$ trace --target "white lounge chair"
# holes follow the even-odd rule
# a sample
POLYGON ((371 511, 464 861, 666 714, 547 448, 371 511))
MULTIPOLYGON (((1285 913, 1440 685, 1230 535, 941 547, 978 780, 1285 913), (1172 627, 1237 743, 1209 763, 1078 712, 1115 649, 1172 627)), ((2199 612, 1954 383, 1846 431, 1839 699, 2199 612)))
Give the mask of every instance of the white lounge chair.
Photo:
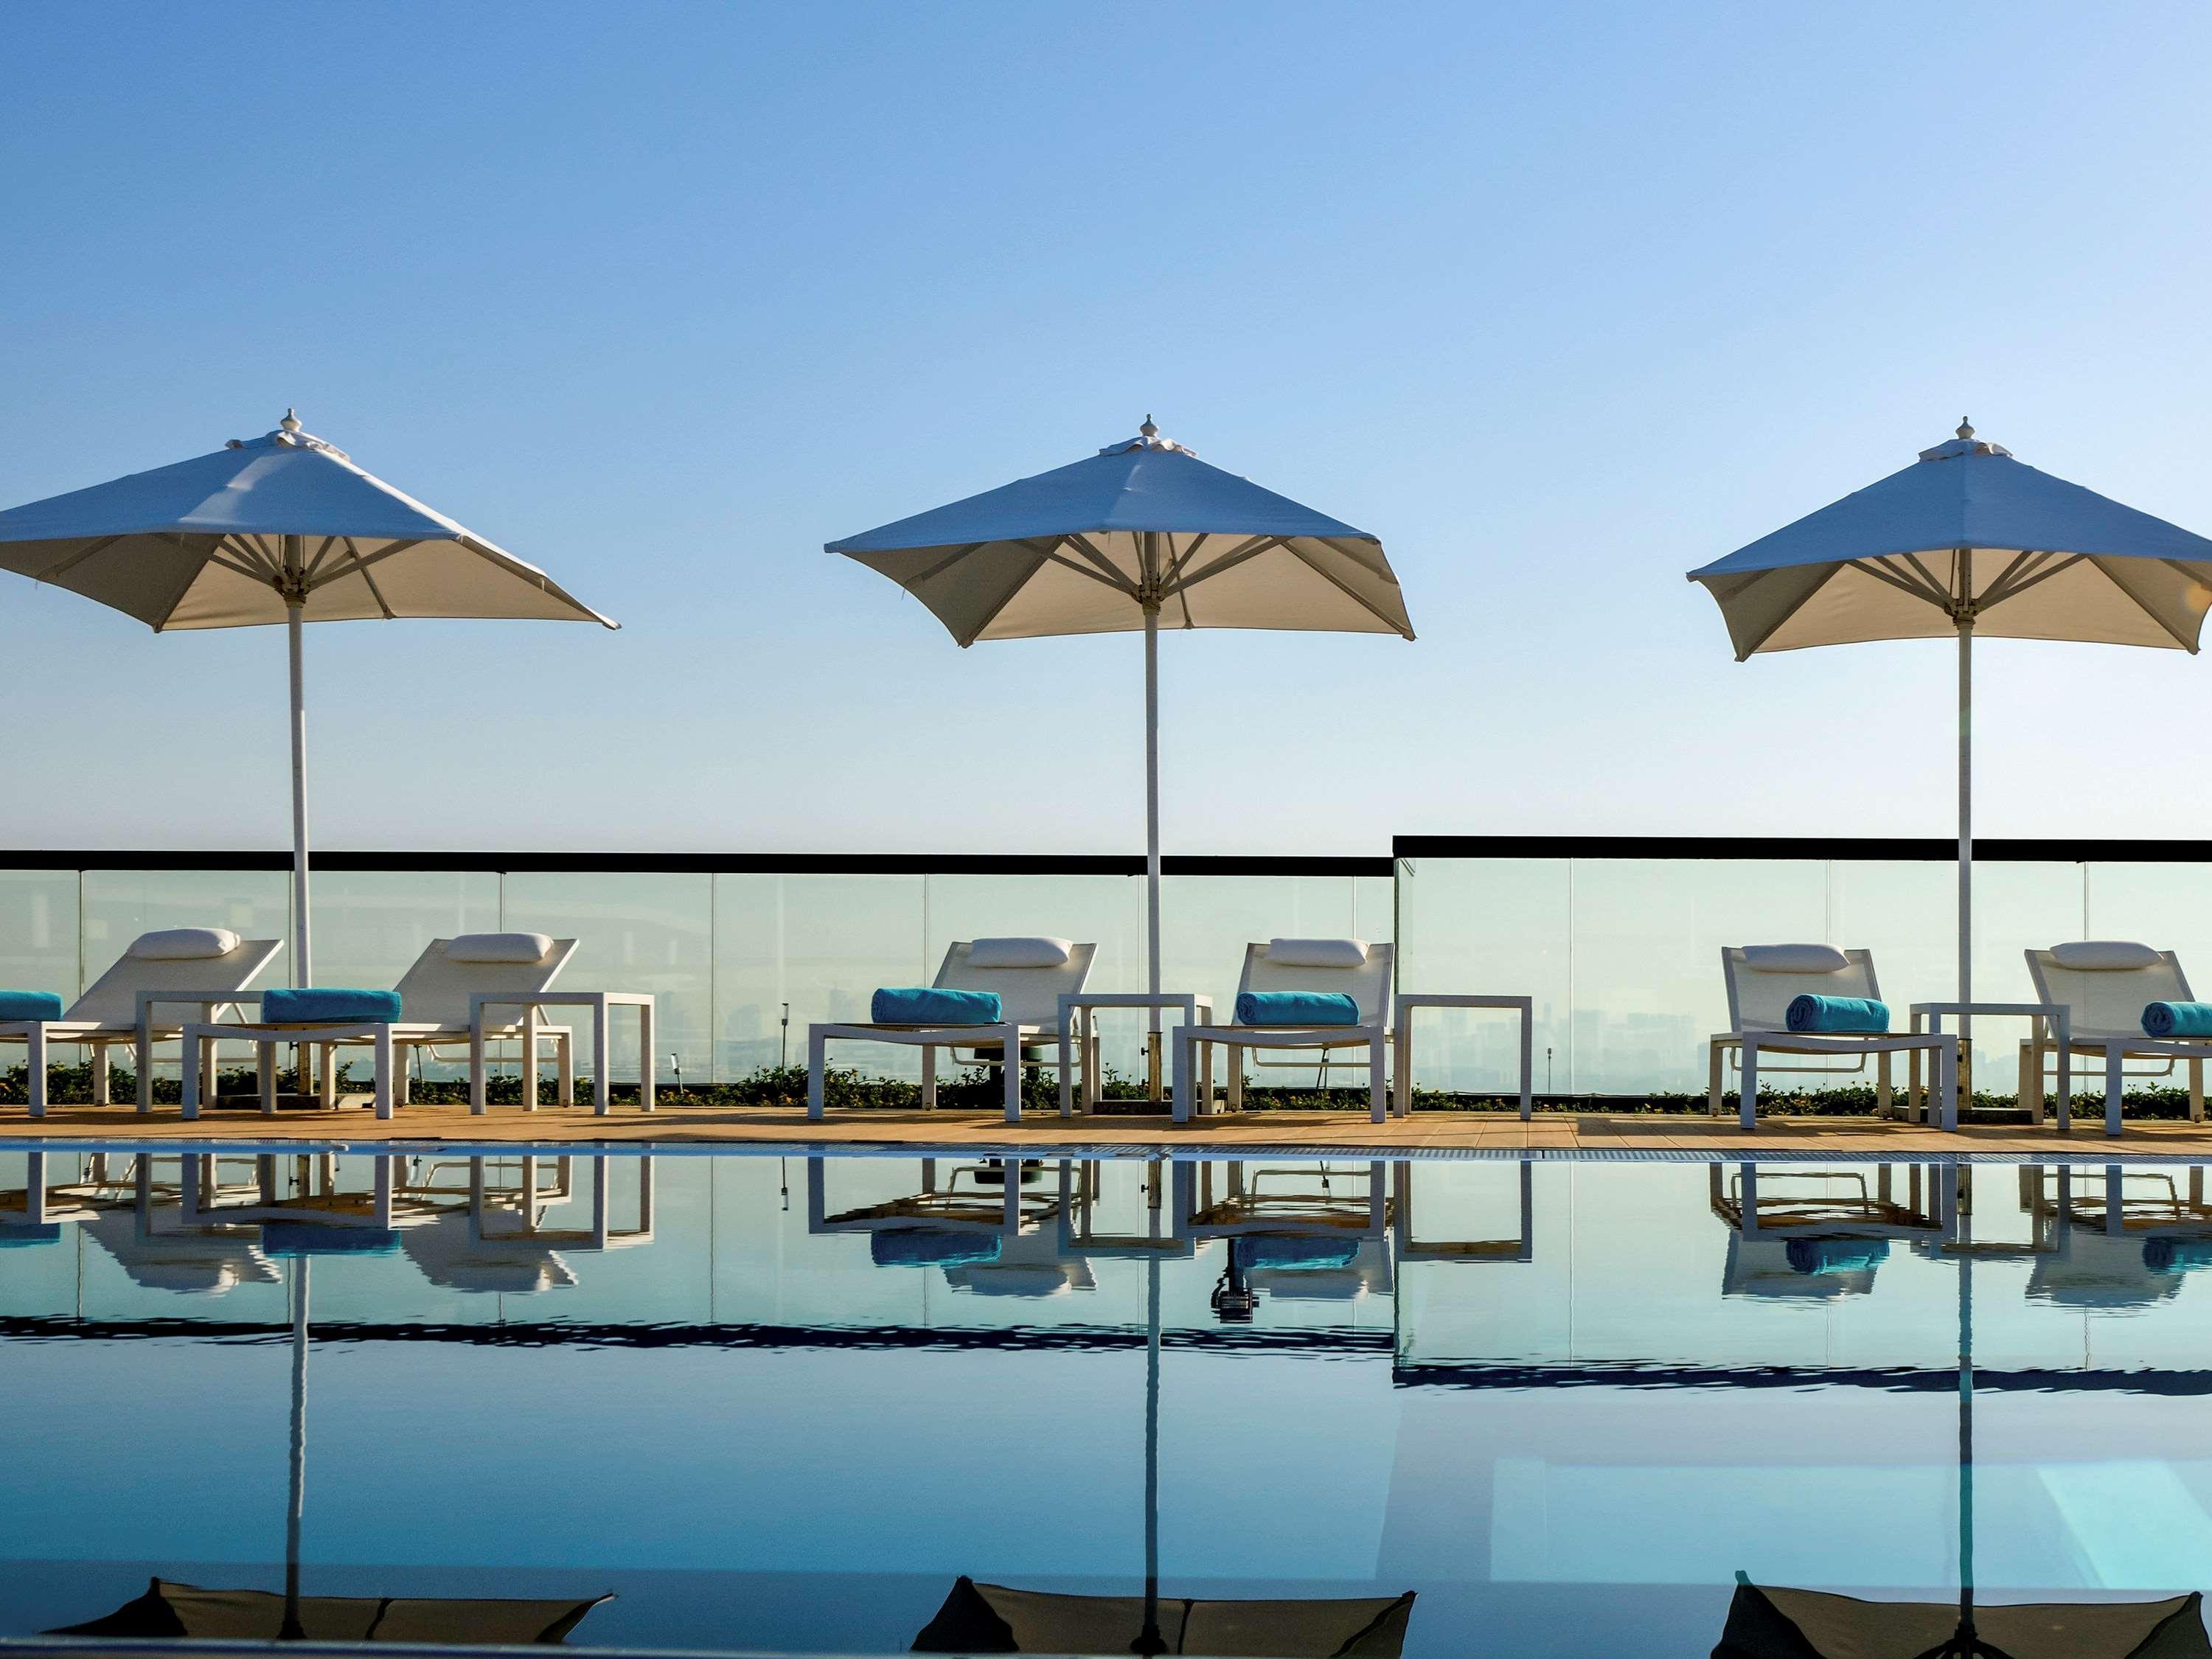
MULTIPOLYGON (((574 1104, 573 1032, 568 1027, 546 1024, 538 1007, 525 1005, 520 1018, 497 1022, 477 1016, 479 1005, 506 995, 523 999, 548 991, 578 947, 575 939, 555 939, 541 934, 501 933, 434 939, 397 984, 402 1018, 387 1027, 392 1075, 377 1079, 376 1112, 382 1118, 408 1098, 405 1051, 465 1048, 470 1061, 472 1103, 483 1098, 485 1041, 521 1041, 526 1103, 534 1110, 541 1044, 553 1045, 561 1104, 574 1104)), ((337 1055, 343 1048, 378 1048, 385 1040, 380 1030, 359 1022, 272 1024, 256 1021, 233 1027, 192 1026, 185 1032, 188 1050, 201 1038, 242 1038, 259 1044, 263 1112, 275 1113, 274 1050, 283 1044, 302 1044, 319 1054, 320 1103, 327 1109, 337 1105, 337 1055)), ((196 1118, 200 1103, 194 1079, 187 1078, 185 1116, 196 1118)), ((607 1060, 604 1045, 597 1060, 603 1097, 607 1060)))
MULTIPOLYGON (((138 1111, 151 1111, 152 1043, 180 1037, 181 1023, 157 1023, 160 1010, 194 1007, 202 1020, 213 1019, 249 987, 283 948, 277 939, 241 939, 228 929, 165 929, 143 934, 56 1020, 0 1021, 0 1043, 23 1043, 27 1049, 29 1112, 33 1118, 45 1117, 47 1106, 47 1050, 53 1043, 82 1045, 91 1049, 94 1104, 110 1104, 107 1050, 126 1041, 135 1045, 138 1111)), ((205 1058, 212 1068, 212 1048, 205 1058)))
POLYGON ((1228 1048, 1227 1108, 1231 1111, 1243 1109, 1244 1051, 1304 1050, 1368 1049, 1370 1114, 1375 1122, 1385 1121, 1392 1107, 1386 1077, 1394 945, 1358 940, 1278 939, 1248 944, 1237 995, 1248 993, 1297 992, 1349 994, 1358 1006, 1357 1024, 1307 1027, 1186 1024, 1176 1031, 1174 1121, 1188 1121, 1195 1094, 1197 1110, 1208 1114, 1212 1107, 1213 1047, 1228 1048))
POLYGON ((939 1048, 1004 1068, 1006 1121, 1019 1122, 1021 1066, 1056 1063, 1060 998, 1083 990, 1097 952, 1096 944, 1045 938, 1008 937, 955 942, 947 950, 931 988, 996 994, 1000 999, 1001 1022, 988 1025, 931 1026, 854 1022, 814 1024, 808 1027, 808 1118, 817 1121, 823 1116, 827 1044, 833 1040, 867 1041, 917 1047, 922 1050, 922 1108, 934 1110, 937 1093, 936 1061, 939 1048))
POLYGON ((1875 1056, 1877 1110, 1887 1110, 1892 1097, 1892 1054, 1918 1049, 1932 1055, 1936 1073, 1941 1127, 1956 1128, 1958 1037, 1951 1034, 1904 1033, 1814 1035, 1789 1032, 1786 1014, 1790 1003, 1801 994, 1881 1000, 1870 951, 1819 945, 1783 945, 1723 947, 1722 957, 1730 1029, 1710 1038, 1708 1111, 1716 1117, 1723 1112, 1723 1074, 1729 1054, 1736 1054, 1740 1071, 1740 1125, 1746 1131, 1756 1129, 1757 1084, 1762 1052, 1801 1056, 1856 1056, 1851 1066, 1778 1066, 1767 1069, 1833 1074, 1839 1071, 1863 1072, 1866 1055, 1875 1056))
MULTIPOLYGON (((2143 1009, 2153 1001, 2195 1001, 2176 955, 2133 941, 2077 941, 2024 953, 2038 1001, 2066 1007, 2069 1017, 2069 1053, 2102 1058, 2106 1073, 2106 1133, 2116 1137, 2121 1131, 2125 1060, 2162 1060, 2160 1075, 2170 1075, 2175 1060, 2187 1061, 2190 1118, 2201 1122, 2204 1114, 2203 1061, 2212 1055, 2212 1040, 2152 1039, 2142 1030, 2143 1009)), ((2044 1060, 2057 1051, 2057 1042, 2039 1025, 2037 1036, 2023 1045, 2022 1090, 2034 1097, 2022 1100, 2041 1120, 2044 1060)), ((2059 1125, 2063 1128, 2071 1121, 2066 1103, 2060 1103, 2059 1125)))

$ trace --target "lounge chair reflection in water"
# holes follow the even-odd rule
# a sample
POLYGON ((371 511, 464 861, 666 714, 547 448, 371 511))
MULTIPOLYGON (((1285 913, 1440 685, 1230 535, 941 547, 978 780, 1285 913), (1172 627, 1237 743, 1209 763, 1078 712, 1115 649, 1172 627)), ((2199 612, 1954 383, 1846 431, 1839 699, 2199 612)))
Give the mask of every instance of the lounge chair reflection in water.
POLYGON ((1088 1264, 1060 1256, 1057 1230, 1046 1231, 1060 1215, 1064 1201, 1059 1184, 1037 1160, 982 1159, 967 1163, 921 1158, 920 1189, 896 1198, 832 1213, 828 1206, 829 1158, 807 1159, 807 1223, 809 1234, 860 1233, 868 1236, 871 1261, 878 1267, 935 1267, 962 1275, 963 1287, 988 1293, 1037 1294, 1090 1286, 1088 1264), (1004 1277, 994 1280, 981 1270, 1004 1267, 1004 1277))
POLYGON ((1925 1243, 1944 1238, 1952 1222, 1939 1167, 1875 1165, 1871 1183, 1865 1170, 1783 1170, 1746 1162, 1731 1170, 1717 1164, 1709 1167, 1709 1206, 1730 1230, 1723 1278, 1723 1296, 1821 1297, 1869 1292, 1893 1243, 1925 1243))
POLYGON ((2114 1309, 2148 1307, 2178 1296, 2187 1273, 2212 1266, 2212 1208, 2205 1203, 2204 1170, 2125 1170, 2115 1164, 2097 1175, 2069 1168, 2028 1166, 2021 1170, 2022 1200, 2045 1246, 2032 1270, 2026 1292, 2029 1299, 2069 1306, 2114 1309))
POLYGON ((1196 1243, 1220 1240, 1225 1244, 1223 1275, 1212 1297, 1215 1314, 1224 1323, 1250 1322, 1261 1293, 1290 1299, 1350 1300, 1395 1287, 1389 1231, 1395 1212, 1384 1161, 1262 1167, 1236 1160, 1176 1166, 1179 1230, 1196 1243))

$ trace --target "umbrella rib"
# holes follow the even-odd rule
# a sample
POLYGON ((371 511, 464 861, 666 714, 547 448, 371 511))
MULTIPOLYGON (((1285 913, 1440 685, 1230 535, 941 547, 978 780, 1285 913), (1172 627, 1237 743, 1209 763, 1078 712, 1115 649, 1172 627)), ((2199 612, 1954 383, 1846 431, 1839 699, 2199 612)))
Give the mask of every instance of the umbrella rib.
POLYGON ((2008 588, 2002 588, 2002 580, 1998 586, 2002 591, 1994 591, 1982 602, 1986 605, 2009 599, 2083 562, 2086 556, 2077 553, 2037 568, 2008 588))
POLYGON ((120 533, 98 539, 34 575, 33 580, 41 582, 49 581, 65 573, 84 561, 96 555, 122 538, 120 533))
POLYGON ((2006 585, 2025 568, 2031 571, 2038 567, 2038 562, 2051 556, 2047 551, 2036 550, 2023 550, 2017 554, 1985 588, 1977 603, 1983 605, 1996 604, 2006 597, 2006 585))
POLYGON ((1901 556, 1923 579, 1930 592, 1942 596, 1936 602, 1948 611, 1953 603, 1948 581, 1939 581, 1922 561, 1918 552, 1908 552, 1901 556))
MULTIPOLYGON (((1191 560, 1211 537, 1212 532, 1199 532, 1183 551, 1170 561, 1165 578, 1170 587, 1177 581, 1191 560)), ((1170 549, 1174 542, 1171 532, 1169 538, 1170 549)))
POLYGON ((423 544, 420 538, 394 542, 372 554, 363 556, 359 551, 350 537, 346 539, 352 562, 340 563, 318 581, 312 569, 308 572, 307 586, 310 592, 353 574, 364 574, 369 566, 423 544))
POLYGON ((1316 562, 1292 541, 1285 540, 1281 544, 1296 557, 1389 627, 1392 630, 1411 639, 1410 632, 1335 575, 1316 562))
POLYGON ((910 580, 914 582, 925 582, 941 574, 961 560, 979 550, 988 544, 980 542, 959 547, 938 562, 915 574, 910 580))
MULTIPOLYGON (((1857 558, 1844 562, 1844 567, 1858 571, 1890 585, 1918 599, 1948 609, 1949 594, 1933 583, 1931 576, 1925 586, 1914 582, 1877 562, 1857 558)), ((1929 574, 1914 560, 1915 567, 1924 578, 1929 574)))
POLYGON ((1042 559, 1058 565, 1087 580, 1108 587, 1125 596, 1133 597, 1133 591, 1118 580, 1110 580, 1087 565, 1068 558, 1054 549, 1038 550, 1031 544, 1025 542, 1020 544, 1038 554, 1042 559))
POLYGON ((1052 556, 1048 554, 1036 554, 1037 562, 1017 580, 1009 584, 1006 592, 978 621, 965 640, 959 641, 963 648, 979 638, 1036 574, 1037 568, 1052 556))
POLYGON ((1282 538, 1270 535, 1259 535, 1250 538, 1188 576, 1179 576, 1170 587, 1170 592, 1181 592, 1233 567, 1275 547, 1289 545, 1282 538))
POLYGON ((343 543, 348 551, 358 558, 358 551, 350 536, 325 536, 314 556, 307 564, 304 572, 304 578, 311 586, 335 548, 343 543))
POLYGON ((362 580, 382 612, 385 620, 397 620, 396 614, 385 599, 365 563, 360 563, 356 568, 362 580))
POLYGON ((1109 556, 1081 532, 1071 532, 1059 539, 1075 547, 1091 561, 1111 586, 1133 598, 1137 596, 1138 587, 1117 568, 1109 556))

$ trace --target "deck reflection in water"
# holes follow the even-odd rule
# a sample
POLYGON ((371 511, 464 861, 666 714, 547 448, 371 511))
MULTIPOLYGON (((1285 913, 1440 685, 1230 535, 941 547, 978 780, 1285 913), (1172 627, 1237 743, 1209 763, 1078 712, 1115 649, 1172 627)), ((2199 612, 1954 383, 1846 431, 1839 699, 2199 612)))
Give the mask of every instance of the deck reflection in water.
POLYGON ((1727 1619, 1736 1579, 1949 1606, 1969 1566, 1982 1601, 2151 1600, 2200 1585, 2212 1547, 2212 1211, 2195 1167, 1079 1159, 880 1157, 258 1154, 0 1153, 0 1328, 17 1501, 0 1511, 0 1633, 56 1630, 202 1586, 244 1591, 255 1620, 298 1610, 348 1620, 378 1604, 592 1606, 570 1644, 895 1652, 933 1629, 936 1646, 1046 1641, 1046 1632, 1111 1631, 1114 1650, 1282 1651, 1301 1629, 1334 1651, 1709 1654, 1727 1619), (1963 1560, 1959 1499, 1970 1474, 1978 1522, 1963 1560))

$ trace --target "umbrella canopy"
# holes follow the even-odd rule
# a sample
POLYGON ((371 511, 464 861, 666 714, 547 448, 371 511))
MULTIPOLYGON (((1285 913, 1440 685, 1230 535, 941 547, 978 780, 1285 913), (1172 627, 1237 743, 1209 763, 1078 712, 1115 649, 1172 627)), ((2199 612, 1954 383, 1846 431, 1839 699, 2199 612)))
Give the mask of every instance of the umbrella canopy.
MULTIPOLYGON (((1740 1581, 1712 1659, 1919 1659, 1942 1650, 1954 1634, 1957 1608, 1944 1603, 1877 1602, 1805 1589, 1764 1587, 1740 1581)), ((1977 1613, 1981 1639, 2013 1659, 2212 1659, 2202 1618, 2200 1594, 2193 1593, 2159 1601, 2018 1604, 1983 1607, 1977 1613)))
POLYGON ((1146 635, 1149 990, 1159 993, 1157 634, 1160 629, 1216 628, 1414 635, 1401 588, 1376 537, 1209 465, 1159 432, 1148 416, 1136 438, 1109 446, 1091 457, 825 546, 890 578, 922 602, 963 647, 981 640, 1143 630, 1146 635))
POLYGON ((1962 421, 1952 440, 1920 453, 1916 463, 1688 574, 1719 603, 1739 661, 1759 653, 1879 640, 1956 635, 1959 642, 1960 1000, 1971 1001, 1971 643, 1975 634, 2195 650, 2212 594, 2212 541, 2025 465, 1962 421))
POLYGON ((0 512, 0 568, 72 590, 164 630, 286 623, 289 627, 294 778, 295 984, 312 982, 301 629, 303 622, 422 617, 546 619, 616 624, 567 593, 545 574, 357 466, 343 451, 304 431, 290 410, 276 431, 190 460, 0 512))
MULTIPOLYGON (((295 1607, 300 1627, 292 1639, 340 1643, 387 1642, 477 1646, 559 1644, 607 1595, 580 1599, 528 1599, 383 1596, 300 1598, 295 1607)), ((46 1633, 136 1640, 276 1641, 284 1631, 287 1598, 281 1594, 246 1589, 201 1588, 155 1577, 143 1594, 100 1618, 46 1633)))
POLYGON ((78 592, 163 630, 286 623, 295 605, 307 622, 434 617, 521 618, 611 623, 563 591, 544 573, 362 469, 342 450, 303 431, 290 411, 275 432, 203 456, 0 512, 0 568, 78 592))
POLYGON ((1329 1659, 1330 1656, 1394 1659, 1401 1652, 1415 1594, 1384 1598, 1285 1600, 1206 1600, 1173 1597, 1160 1602, 1162 1648, 1133 1646, 1143 1628, 1146 1598, 1065 1595, 979 1583, 963 1575, 911 1647, 915 1652, 1091 1654, 1142 1652, 1223 1656, 1269 1656, 1271 1659, 1329 1659))
POLYGON ((1965 620, 1979 635, 2196 650, 2212 592, 2212 541, 2026 465, 1962 422, 1954 439, 1921 453, 1916 463, 1690 574, 1720 603, 1739 661, 1756 653, 1878 640, 1953 636, 1965 620))

